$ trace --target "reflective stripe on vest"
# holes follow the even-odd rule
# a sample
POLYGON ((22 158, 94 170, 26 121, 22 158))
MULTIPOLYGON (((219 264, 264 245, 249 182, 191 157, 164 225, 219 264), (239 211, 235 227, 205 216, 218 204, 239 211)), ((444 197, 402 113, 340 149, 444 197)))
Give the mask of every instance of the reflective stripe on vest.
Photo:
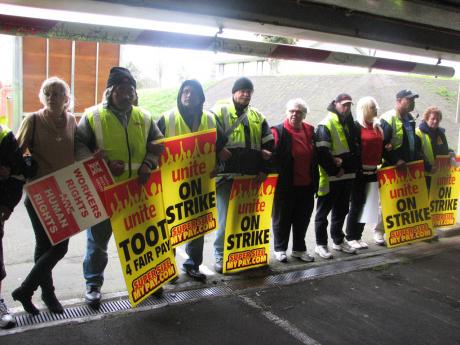
MULTIPOLYGON (((326 147, 330 149, 333 156, 337 156, 346 153, 350 152, 347 139, 342 125, 339 120, 338 115, 331 112, 329 112, 327 117, 322 122, 321 120, 320 125, 324 125, 329 131, 331 138, 331 142, 323 141, 316 142, 316 147, 326 147)), ((318 195, 323 196, 328 194, 330 190, 329 182, 351 179, 355 178, 356 174, 352 173, 345 174, 340 177, 333 176, 329 176, 323 168, 319 166, 320 179, 318 189, 318 195)))
MULTIPOLYGON (((435 160, 434 153, 432 148, 431 139, 429 135, 430 134, 423 133, 418 127, 416 130, 416 135, 421 139, 422 145, 422 150, 424 157, 428 163, 432 166, 435 164, 435 160)), ((425 172, 425 175, 432 175, 428 172, 425 172)))
MULTIPOLYGON (((247 116, 247 120, 249 124, 251 149, 259 150, 261 149, 261 145, 273 139, 273 135, 270 133, 263 137, 262 136, 262 124, 265 118, 256 110, 250 106, 246 108, 247 116)), ((224 127, 224 133, 237 121, 238 117, 233 103, 229 104, 218 104, 215 113, 220 119, 224 127)), ((244 126, 241 122, 228 136, 228 141, 225 147, 228 148, 246 148, 244 126)))
POLYGON ((116 116, 109 110, 99 106, 89 110, 88 119, 91 126, 94 132, 96 143, 98 148, 104 150, 108 160, 120 160, 124 162, 125 166, 125 170, 123 174, 115 178, 116 181, 123 181, 133 176, 137 175, 137 171, 142 164, 146 154, 146 145, 152 119, 149 114, 145 113, 140 107, 132 107, 131 115, 126 130, 116 116))
POLYGON ((168 113, 164 115, 165 123, 165 137, 173 137, 177 135, 186 134, 199 131, 216 128, 215 118, 212 114, 206 111, 203 111, 200 122, 198 122, 196 117, 193 124, 191 129, 190 129, 177 109, 173 109, 168 113))
POLYGON ((381 118, 385 120, 392 128, 392 135, 391 142, 392 148, 393 150, 397 149, 402 146, 403 140, 403 125, 395 109, 388 111, 381 116, 381 118))

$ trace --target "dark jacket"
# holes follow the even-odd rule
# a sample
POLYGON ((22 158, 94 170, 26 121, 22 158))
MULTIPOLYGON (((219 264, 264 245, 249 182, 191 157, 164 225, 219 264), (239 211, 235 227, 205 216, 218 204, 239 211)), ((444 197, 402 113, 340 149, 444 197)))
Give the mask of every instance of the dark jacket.
MULTIPOLYGON (((445 129, 439 127, 434 130, 430 130, 430 128, 427 123, 424 121, 420 123, 419 128, 421 132, 430 136, 431 145, 434 157, 435 158, 439 155, 447 155, 454 150, 449 149, 445 133, 445 129)), ((427 171, 431 171, 432 166, 425 159, 425 168, 427 171)))
MULTIPOLYGON (((412 116, 408 114, 413 128, 413 132, 415 137, 414 141, 415 147, 413 155, 409 149, 409 143, 406 130, 403 125, 403 139, 402 146, 397 149, 393 149, 389 151, 384 150, 384 162, 383 166, 395 165, 400 158, 406 162, 410 162, 423 159, 421 144, 420 138, 415 134, 415 121, 412 116)), ((393 131, 392 126, 388 122, 381 118, 380 124, 382 128, 384 135, 384 146, 389 143, 391 143, 391 139, 393 135, 393 131)))
MULTIPOLYGON (((336 156, 343 160, 341 167, 337 167, 334 161, 334 157, 331 152, 330 148, 322 146, 317 146, 317 152, 318 162, 330 177, 338 174, 342 167, 346 173, 352 173, 357 172, 360 168, 359 148, 356 135, 356 129, 354 124, 352 115, 351 114, 343 121, 341 121, 348 144, 350 152, 336 156)), ((315 139, 317 143, 323 141, 332 142, 331 134, 326 126, 319 124, 316 130, 315 139)), ((327 110, 333 113, 338 114, 333 103, 328 106, 327 110)))
MULTIPOLYGON (((286 129, 284 123, 271 127, 277 132, 278 140, 273 152, 273 165, 274 169, 278 174, 277 190, 288 190, 293 188, 293 159, 291 151, 292 143, 292 136, 286 129)), ((303 129, 311 133, 312 149, 313 156, 312 157, 311 166, 305 168, 310 169, 310 173, 312 178, 313 188, 315 193, 317 192, 319 181, 319 177, 317 157, 314 141, 314 127, 303 122, 303 129)))
MULTIPOLYGON (((0 144, 0 165, 11 168, 10 175, 23 175, 24 163, 21 151, 18 146, 18 144, 12 132, 9 132, 3 139, 0 144)), ((22 196, 22 188, 25 181, 10 177, 8 179, 0 180, 0 205, 5 206, 12 211, 19 202, 22 196)))

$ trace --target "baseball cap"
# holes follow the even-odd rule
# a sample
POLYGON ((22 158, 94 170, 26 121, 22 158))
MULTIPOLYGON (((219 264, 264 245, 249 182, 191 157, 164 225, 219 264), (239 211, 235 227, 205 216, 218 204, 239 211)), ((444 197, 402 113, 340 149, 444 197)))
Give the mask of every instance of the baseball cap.
POLYGON ((419 96, 418 94, 414 93, 410 90, 409 89, 405 89, 400 91, 396 94, 396 98, 398 99, 407 98, 418 98, 419 96))
POLYGON ((341 93, 334 99, 335 103, 344 104, 348 103, 352 103, 353 104, 351 96, 345 93, 341 93))

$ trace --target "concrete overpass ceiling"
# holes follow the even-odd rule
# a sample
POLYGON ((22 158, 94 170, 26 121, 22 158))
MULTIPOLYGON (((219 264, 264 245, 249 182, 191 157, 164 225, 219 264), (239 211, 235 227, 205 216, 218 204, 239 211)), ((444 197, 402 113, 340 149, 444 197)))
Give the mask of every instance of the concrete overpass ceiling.
POLYGON ((241 0, 196 0, 192 1, 166 0, 99 0, 101 2, 147 7, 153 9, 186 14, 182 21, 219 26, 226 28, 305 39, 401 52, 431 57, 449 59, 460 61, 460 0, 443 0, 437 1, 415 0, 380 1, 374 0, 241 0))
POLYGON ((389 1, 365 0, 232 0, 196 0, 192 1, 174 0, 77 0, 71 1, 31 0, 1 0, 2 3, 49 9, 54 9, 161 21, 185 23, 212 27, 216 31, 220 26, 226 29, 232 29, 283 36, 329 43, 333 43, 391 51, 443 59, 460 61, 460 0, 420 1, 401 0, 389 1))

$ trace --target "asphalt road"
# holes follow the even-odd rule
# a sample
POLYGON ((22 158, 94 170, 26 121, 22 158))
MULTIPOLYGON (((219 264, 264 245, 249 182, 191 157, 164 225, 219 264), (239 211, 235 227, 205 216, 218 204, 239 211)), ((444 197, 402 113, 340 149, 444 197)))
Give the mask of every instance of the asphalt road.
MULTIPOLYGON (((386 259, 388 263, 360 269, 362 263, 370 258, 356 258, 348 262, 335 261, 328 263, 328 273, 320 268, 308 278, 296 279, 281 281, 248 277, 233 285, 232 293, 222 296, 210 296, 175 304, 166 304, 160 307, 84 319, 69 323, 8 334, 0 337, 1 345, 40 344, 221 344, 403 344, 460 344, 460 264, 460 238, 456 237, 432 243, 423 243, 380 254, 376 258, 386 259), (344 263, 350 267, 348 271, 343 271, 344 263)), ((224 282, 220 285, 232 286, 232 282, 224 282)))

